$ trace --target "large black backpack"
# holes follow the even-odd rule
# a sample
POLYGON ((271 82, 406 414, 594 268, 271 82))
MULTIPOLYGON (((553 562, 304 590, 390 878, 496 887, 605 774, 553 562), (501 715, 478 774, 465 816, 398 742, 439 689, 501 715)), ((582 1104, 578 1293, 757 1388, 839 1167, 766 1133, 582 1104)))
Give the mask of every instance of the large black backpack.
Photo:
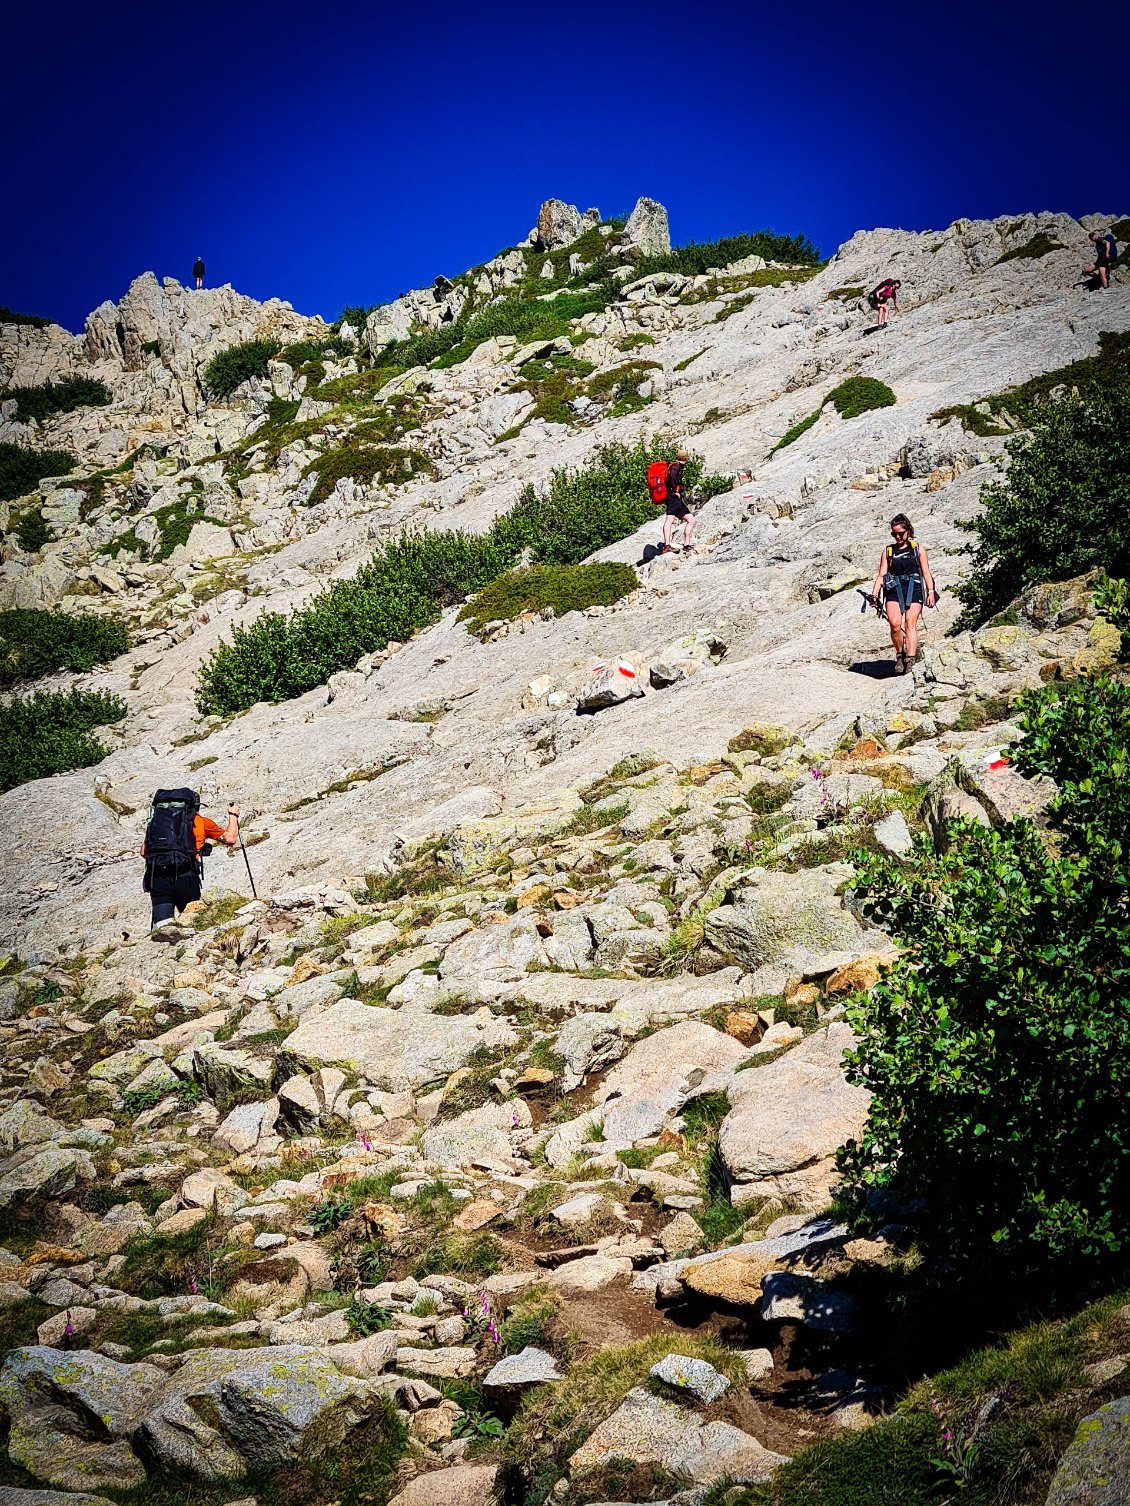
POLYGON ((157 790, 153 796, 149 821, 145 833, 145 853, 148 867, 184 871, 195 867, 199 861, 194 828, 194 820, 199 810, 200 802, 198 792, 185 788, 166 790, 157 790))

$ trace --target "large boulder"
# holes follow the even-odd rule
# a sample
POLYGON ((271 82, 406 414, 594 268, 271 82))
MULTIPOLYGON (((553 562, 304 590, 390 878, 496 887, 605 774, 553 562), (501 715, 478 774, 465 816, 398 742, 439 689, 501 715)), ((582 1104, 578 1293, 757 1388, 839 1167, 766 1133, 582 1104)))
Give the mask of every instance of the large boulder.
POLYGON ((871 1098, 866 1089, 849 1084, 842 1068, 842 1055, 855 1041, 849 1026, 835 1022, 812 1035, 770 1065, 735 1074, 728 1092, 732 1106, 719 1131, 719 1149, 731 1186, 731 1201, 739 1203, 770 1196, 793 1201, 802 1211, 816 1211, 826 1205, 836 1176, 833 1155, 841 1144, 862 1132, 871 1098))
POLYGON ((1072 1442, 1061 1459, 1047 1498, 1046 1506, 1130 1506, 1130 1396, 1123 1396, 1101 1407, 1081 1421, 1072 1442))
POLYGON ((762 968, 775 968, 792 975, 825 972, 862 953, 888 949, 889 943, 882 933, 864 930, 845 906, 838 892, 852 874, 851 865, 836 863, 794 873, 770 870, 753 870, 729 895, 726 903, 712 911, 706 918, 706 938, 720 952, 752 973, 762 968))
POLYGON ((544 250, 552 250, 568 246, 578 239, 585 227, 581 213, 576 206, 557 199, 550 199, 543 202, 539 209, 536 231, 538 248, 544 250))
POLYGON ((497 1467, 493 1464, 463 1464, 418 1475, 389 1502, 389 1506, 487 1506, 492 1498, 492 1489, 497 1467))
POLYGON ((121 1364, 93 1351, 65 1352, 39 1345, 10 1352, 0 1377, 0 1399, 11 1415, 10 1455, 34 1475, 64 1489, 134 1487, 147 1478, 142 1460, 209 1479, 233 1478, 300 1458, 319 1457, 339 1446, 350 1432, 381 1409, 380 1393, 364 1381, 344 1377, 323 1351, 299 1345, 284 1345, 256 1350, 200 1350, 190 1352, 170 1375, 150 1364, 121 1364))
POLYGON ((641 1387, 629 1391, 617 1410, 597 1426, 569 1461, 572 1473, 621 1459, 662 1468, 700 1484, 709 1484, 724 1477, 743 1483, 766 1481, 785 1458, 766 1449, 753 1436, 726 1422, 704 1423, 695 1412, 658 1397, 641 1387))
POLYGON ((131 1488, 145 1481, 145 1469, 130 1445, 138 1426, 150 1410, 165 1376, 158 1368, 147 1364, 125 1365, 92 1351, 65 1352, 42 1345, 11 1350, 0 1373, 0 1400, 10 1415, 9 1456, 35 1476, 62 1489, 131 1488))
POLYGON ((671 249, 667 212, 663 205, 647 197, 640 197, 637 202, 624 228, 623 237, 625 245, 637 248, 639 255, 645 257, 666 255, 671 249))
POLYGON ((307 1069, 331 1063, 360 1071, 372 1084, 395 1092, 443 1079, 465 1063, 479 1050, 513 1046, 517 1040, 510 1027, 483 1010, 473 1015, 442 1017, 421 1009, 392 1009, 372 1006, 355 999, 343 999, 323 1010, 310 1010, 282 1044, 279 1054, 307 1069))
POLYGON ((299 1459, 320 1457, 340 1446, 351 1431, 370 1418, 380 1406, 379 1396, 364 1382, 343 1376, 324 1352, 300 1345, 282 1345, 260 1350, 202 1350, 189 1353, 183 1365, 169 1377, 137 1432, 138 1450, 168 1468, 210 1478, 238 1478, 248 1472, 299 1459))

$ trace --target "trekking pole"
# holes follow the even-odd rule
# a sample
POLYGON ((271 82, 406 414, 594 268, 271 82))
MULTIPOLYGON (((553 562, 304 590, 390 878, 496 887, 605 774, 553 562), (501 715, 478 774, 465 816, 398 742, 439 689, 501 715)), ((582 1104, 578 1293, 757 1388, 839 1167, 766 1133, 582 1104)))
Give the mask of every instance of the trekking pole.
POLYGON ((253 898, 257 899, 257 891, 251 870, 246 848, 243 841, 242 835, 237 826, 237 834, 240 848, 244 858, 252 890, 253 898))

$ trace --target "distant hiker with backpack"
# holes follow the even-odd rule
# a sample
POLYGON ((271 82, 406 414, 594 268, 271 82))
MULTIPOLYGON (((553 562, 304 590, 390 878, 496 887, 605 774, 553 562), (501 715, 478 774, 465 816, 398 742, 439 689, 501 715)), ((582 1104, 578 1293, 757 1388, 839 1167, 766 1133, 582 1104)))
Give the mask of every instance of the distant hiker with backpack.
POLYGON ((1096 290, 1109 288, 1109 277, 1118 257, 1118 247, 1113 233, 1109 231, 1104 233, 1096 230, 1091 232, 1089 238, 1095 246, 1096 259, 1094 264, 1084 268, 1084 276, 1092 278, 1092 288, 1096 290))
POLYGON ((202 258, 198 255, 193 267, 193 276, 195 280, 195 287, 200 290, 203 286, 203 281, 205 274, 205 265, 202 258))
POLYGON ((918 624, 923 606, 935 607, 937 593, 925 550, 914 540, 912 524, 905 514, 900 513, 893 518, 890 525, 893 542, 884 549, 871 594, 871 602, 877 607, 882 600, 896 656, 896 669, 898 674, 907 674, 919 655, 918 624))
POLYGON ((892 305, 901 318, 902 312, 898 304, 898 291, 901 287, 901 279, 886 279, 868 294, 868 304, 876 313, 876 326, 881 327, 886 325, 888 317, 888 306, 892 305))
POLYGON ((665 507, 662 553, 672 553, 671 538, 675 521, 680 519, 684 525, 683 551, 689 554, 696 519, 683 490, 683 472, 691 457, 686 450, 679 450, 675 460, 669 463, 662 460, 654 462, 648 467, 647 482, 653 504, 665 507))
POLYGON ((151 896, 153 928, 201 897, 202 859, 208 842, 219 842, 233 848, 239 841, 239 806, 230 804, 226 829, 199 813, 199 796, 196 791, 181 788, 155 791, 141 852, 146 864, 142 889, 151 896))

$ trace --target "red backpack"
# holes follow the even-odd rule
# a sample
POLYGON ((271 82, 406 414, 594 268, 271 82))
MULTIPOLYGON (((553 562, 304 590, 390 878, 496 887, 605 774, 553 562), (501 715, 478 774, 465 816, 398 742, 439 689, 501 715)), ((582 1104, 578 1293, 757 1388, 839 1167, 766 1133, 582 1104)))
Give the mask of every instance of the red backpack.
POLYGON ((668 477, 668 462, 662 460, 650 463, 647 473, 647 484, 653 503, 657 505, 664 505, 668 497, 667 481, 668 477))

